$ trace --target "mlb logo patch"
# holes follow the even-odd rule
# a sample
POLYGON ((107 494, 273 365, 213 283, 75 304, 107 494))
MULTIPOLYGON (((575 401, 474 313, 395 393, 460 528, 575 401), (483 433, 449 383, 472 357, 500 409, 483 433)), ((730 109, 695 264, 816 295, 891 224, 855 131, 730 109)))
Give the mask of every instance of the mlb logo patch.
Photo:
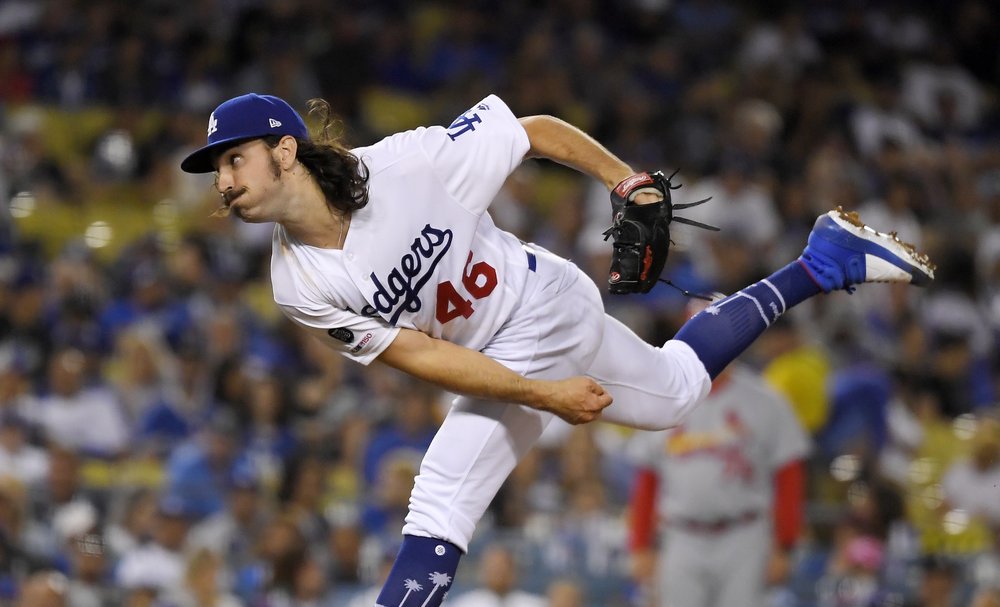
POLYGON ((353 342, 354 338, 353 332, 349 329, 345 328, 333 328, 328 330, 328 335, 333 338, 341 341, 345 343, 349 343, 353 342))

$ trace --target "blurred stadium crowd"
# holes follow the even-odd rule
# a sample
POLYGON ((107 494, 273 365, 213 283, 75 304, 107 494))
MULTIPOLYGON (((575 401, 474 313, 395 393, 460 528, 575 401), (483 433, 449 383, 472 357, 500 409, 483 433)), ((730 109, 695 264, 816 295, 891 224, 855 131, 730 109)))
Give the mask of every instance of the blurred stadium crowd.
MULTIPOLYGON (((384 369, 345 364, 292 328, 272 307, 267 270, 271 228, 207 218, 214 205, 211 177, 181 174, 178 159, 203 142, 207 114, 223 99, 249 91, 276 93, 302 109, 309 98, 326 97, 344 119, 346 138, 357 145, 418 124, 443 124, 491 91, 499 93, 518 115, 549 113, 581 126, 637 168, 681 168, 678 201, 715 197, 697 217, 724 228, 717 239, 678 231, 667 274, 691 291, 732 291, 795 258, 816 215, 840 205, 916 244, 938 263, 938 278, 928 290, 882 285, 816 299, 784 318, 744 358, 787 397, 812 439, 804 536, 774 604, 786 606, 1000 605, 1000 142, 1000 13, 986 0, 746 3, 724 0, 553 0, 549 2, 214 0, 185 3, 145 0, 7 0, 0 4, 0 605, 366 606, 396 545, 413 475, 446 405, 445 396, 384 369)), ((632 578, 626 536, 630 468, 619 429, 595 425, 555 429, 512 476, 489 511, 455 589, 513 585, 540 597, 511 605, 642 605, 644 580, 632 578), (475 578, 480 555, 491 580, 475 578)), ((599 235, 608 221, 607 193, 598 185, 551 163, 528 163, 512 175, 492 208, 496 223, 579 262, 603 285, 609 251, 599 235)), ((610 310, 656 344, 670 337, 684 318, 684 297, 665 286, 646 296, 606 301, 610 310)))

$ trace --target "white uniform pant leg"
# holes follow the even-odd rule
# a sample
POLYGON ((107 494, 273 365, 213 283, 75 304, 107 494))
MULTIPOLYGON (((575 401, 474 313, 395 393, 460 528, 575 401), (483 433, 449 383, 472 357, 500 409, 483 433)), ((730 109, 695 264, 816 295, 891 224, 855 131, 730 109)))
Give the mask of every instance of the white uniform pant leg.
POLYGON ((409 509, 403 529, 404 534, 446 539, 466 552, 477 523, 521 457, 533 446, 552 417, 548 414, 516 405, 459 397, 448 414, 423 459, 411 494, 409 509))
MULTIPOLYGON (((403 530, 404 534, 446 539, 466 552, 476 525, 502 484, 521 458, 535 443, 553 416, 524 406, 460 397, 447 415, 424 457, 411 495, 409 512, 403 530)), ((513 370, 531 378, 559 379, 585 374, 599 346, 604 326, 603 306, 596 286, 566 261, 539 254, 537 274, 519 309, 484 352, 513 370)))
POLYGON ((601 347, 587 373, 604 387, 614 398, 614 403, 603 411, 602 418, 607 421, 639 429, 660 430, 678 425, 692 408, 707 395, 711 386, 711 380, 703 364, 691 348, 685 342, 670 340, 661 347, 654 347, 643 340, 625 325, 607 315, 601 347))

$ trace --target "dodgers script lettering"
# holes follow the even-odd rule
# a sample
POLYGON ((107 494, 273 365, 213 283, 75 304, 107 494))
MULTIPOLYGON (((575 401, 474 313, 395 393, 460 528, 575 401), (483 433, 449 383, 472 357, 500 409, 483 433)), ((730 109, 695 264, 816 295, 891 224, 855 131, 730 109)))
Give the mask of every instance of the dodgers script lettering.
POLYGON ((418 237, 412 242, 409 253, 404 254, 397 265, 382 279, 373 272, 370 276, 376 288, 372 301, 375 309, 384 316, 388 315, 388 321, 394 325, 404 311, 415 313, 423 307, 418 293, 432 275, 437 264, 449 249, 453 238, 452 230, 438 229, 426 224, 418 237))

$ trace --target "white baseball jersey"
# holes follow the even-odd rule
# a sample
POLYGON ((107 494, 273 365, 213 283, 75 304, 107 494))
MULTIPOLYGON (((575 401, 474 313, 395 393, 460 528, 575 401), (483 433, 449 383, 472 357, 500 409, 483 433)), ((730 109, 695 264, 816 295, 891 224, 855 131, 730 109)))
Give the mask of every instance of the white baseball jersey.
POLYGON ((757 375, 743 368, 734 367, 725 385, 714 391, 677 427, 666 431, 637 435, 632 447, 637 462, 659 472, 661 493, 657 500, 660 514, 667 519, 691 519, 699 521, 718 521, 751 513, 768 514, 773 494, 773 474, 784 465, 807 455, 809 448, 808 437, 787 402, 757 375))
POLYGON ((280 224, 274 230, 271 268, 274 299, 288 317, 319 335, 320 339, 346 356, 364 364, 370 363, 391 343, 400 328, 409 328, 476 350, 482 350, 507 319, 520 298, 529 261, 519 239, 497 228, 485 209, 530 147, 523 127, 502 100, 492 94, 445 127, 423 127, 390 136, 374 145, 353 150, 369 170, 369 205, 353 213, 343 250, 315 248, 294 240, 280 224))

